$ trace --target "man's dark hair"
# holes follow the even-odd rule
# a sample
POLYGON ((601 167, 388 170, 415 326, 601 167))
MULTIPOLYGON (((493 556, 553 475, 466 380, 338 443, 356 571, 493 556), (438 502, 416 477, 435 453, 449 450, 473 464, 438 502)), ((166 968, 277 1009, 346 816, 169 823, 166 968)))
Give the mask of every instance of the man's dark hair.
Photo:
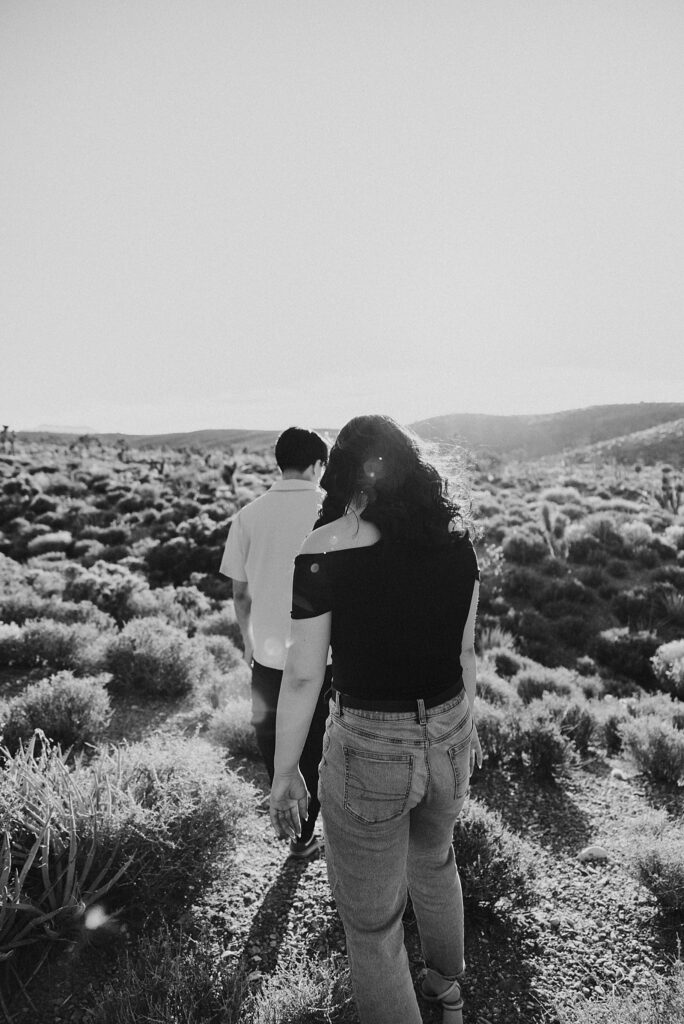
POLYGON ((319 460, 327 465, 328 451, 326 443, 316 432, 297 427, 288 427, 279 437, 275 446, 275 456, 277 464, 281 471, 292 470, 302 472, 319 460))

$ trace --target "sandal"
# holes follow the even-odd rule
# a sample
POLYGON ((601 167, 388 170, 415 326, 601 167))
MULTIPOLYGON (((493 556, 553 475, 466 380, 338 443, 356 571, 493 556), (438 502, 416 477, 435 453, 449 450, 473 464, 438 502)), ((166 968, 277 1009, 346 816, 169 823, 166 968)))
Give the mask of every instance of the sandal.
POLYGON ((420 987, 422 997, 428 1002, 441 1004, 443 1012, 442 1024, 463 1024, 463 1018, 462 1011, 464 1003, 461 993, 460 981, 456 979, 439 995, 430 994, 425 990, 424 983, 427 974, 427 970, 420 987))

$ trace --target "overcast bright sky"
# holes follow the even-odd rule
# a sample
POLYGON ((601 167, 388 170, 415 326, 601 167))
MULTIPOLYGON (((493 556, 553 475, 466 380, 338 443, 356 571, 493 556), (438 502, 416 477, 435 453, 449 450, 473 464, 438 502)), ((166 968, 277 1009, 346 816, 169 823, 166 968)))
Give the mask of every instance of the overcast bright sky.
POLYGON ((684 400, 684 7, 682 0, 334 0, 0 0, 0 420, 21 429, 50 423, 132 433, 226 427, 338 426, 357 412, 387 412, 404 422, 450 412, 533 413, 615 402, 684 400))

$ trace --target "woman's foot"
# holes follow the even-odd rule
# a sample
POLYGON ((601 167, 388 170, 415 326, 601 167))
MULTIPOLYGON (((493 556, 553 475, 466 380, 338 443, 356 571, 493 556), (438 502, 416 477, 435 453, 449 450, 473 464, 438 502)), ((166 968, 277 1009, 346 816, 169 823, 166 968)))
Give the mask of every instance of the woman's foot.
POLYGON ((421 983, 421 993, 427 1001, 441 1004, 443 1013, 442 1024, 462 1024, 463 1020, 462 1013, 463 1001, 459 979, 447 979, 428 967, 421 983))

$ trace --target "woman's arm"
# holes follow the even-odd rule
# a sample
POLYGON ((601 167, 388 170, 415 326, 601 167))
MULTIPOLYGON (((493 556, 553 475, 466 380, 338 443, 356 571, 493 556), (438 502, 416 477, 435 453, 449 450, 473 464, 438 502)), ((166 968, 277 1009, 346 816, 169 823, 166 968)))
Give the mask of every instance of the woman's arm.
POLYGON ((276 748, 270 810, 271 820, 277 835, 293 837, 301 835, 301 819, 307 817, 308 794, 298 766, 324 678, 330 641, 331 613, 327 612, 311 618, 292 621, 291 639, 281 685, 276 718, 276 748))
MULTIPOLYGON (((462 669, 465 690, 473 715, 476 692, 476 661, 474 641, 475 635, 475 625, 479 593, 479 581, 475 580, 468 617, 464 628, 460 658, 462 669)), ((470 769, 471 775, 476 762, 478 767, 482 768, 482 753, 475 725, 471 742, 470 769)))

